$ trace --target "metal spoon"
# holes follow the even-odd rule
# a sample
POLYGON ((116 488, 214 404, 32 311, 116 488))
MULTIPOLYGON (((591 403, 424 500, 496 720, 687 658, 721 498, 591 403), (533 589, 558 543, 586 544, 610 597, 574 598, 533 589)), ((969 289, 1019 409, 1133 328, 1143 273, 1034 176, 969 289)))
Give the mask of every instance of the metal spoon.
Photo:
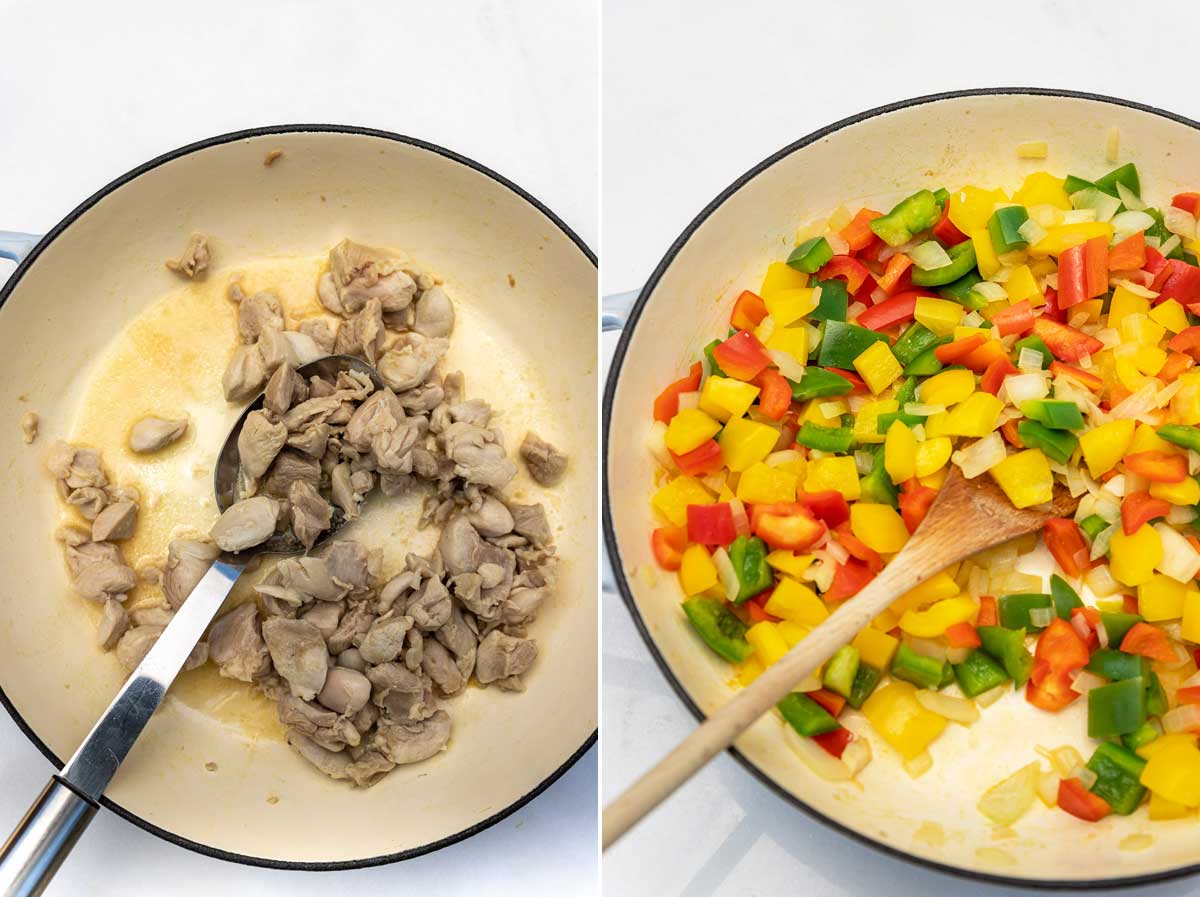
MULTIPOLYGON (((264 554, 298 554, 304 549, 290 534, 236 553, 225 552, 215 561, 60 773, 53 777, 0 850, 0 894, 4 897, 34 897, 42 892, 98 810, 99 799, 250 560, 264 554)), ((237 439, 249 413, 263 406, 262 394, 237 419, 217 458, 214 479, 217 507, 223 512, 239 498, 241 485, 237 439)), ((296 372, 307 380, 315 375, 332 380, 342 371, 353 371, 368 375, 377 390, 385 387, 374 368, 359 358, 337 354, 303 365, 296 372)), ((339 511, 321 541, 329 539, 346 521, 339 511)))

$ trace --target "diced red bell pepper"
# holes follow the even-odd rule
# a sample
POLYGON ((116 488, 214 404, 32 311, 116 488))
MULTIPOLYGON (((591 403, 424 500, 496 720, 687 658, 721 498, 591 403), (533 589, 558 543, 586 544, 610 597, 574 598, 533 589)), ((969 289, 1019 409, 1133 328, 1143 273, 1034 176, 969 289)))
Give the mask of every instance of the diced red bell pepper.
POLYGON ((739 296, 734 305, 731 316, 731 326, 738 330, 752 330, 758 326, 767 315, 768 311, 763 300, 756 294, 746 289, 739 296))
POLYGON ((831 529, 835 529, 849 520, 850 512, 848 503, 843 494, 835 490, 829 490, 813 493, 799 492, 796 501, 801 505, 813 516, 822 521, 831 529))
POLYGON ((966 241, 968 237, 959 230, 948 217, 949 203, 946 203, 939 221, 932 230, 933 236, 947 246, 953 246, 966 241))
POLYGON ((1105 294, 1108 290, 1108 258, 1109 254, 1107 237, 1099 236, 1088 240, 1084 245, 1085 273, 1085 282, 1087 298, 1093 298, 1105 294))
POLYGON ((963 621, 952 625, 946 629, 945 636, 951 647, 964 648, 976 648, 981 646, 981 640, 977 630, 970 622, 963 621))
POLYGON ((884 563, 880 555, 855 536, 852 531, 850 523, 847 521, 838 526, 834 531, 838 542, 844 547, 851 556, 865 563, 872 574, 876 574, 883 569, 884 563))
POLYGON ((872 234, 872 239, 864 248, 856 250, 851 249, 849 254, 863 261, 878 262, 880 255, 884 249, 889 248, 887 243, 876 235, 872 234))
POLYGON ((870 271, 863 263, 848 255, 836 255, 817 272, 817 280, 827 280, 837 278, 846 280, 847 290, 856 295, 870 276, 870 271))
POLYGON ((907 530, 911 534, 915 532, 925 518, 936 497, 936 491, 930 487, 924 485, 914 478, 906 481, 898 496, 899 509, 907 530))
POLYGON ((689 542, 710 546, 725 546, 733 542, 737 535, 733 519, 731 507, 728 501, 714 504, 687 506, 687 533, 689 542))
POLYGON ((882 216, 882 213, 863 207, 846 226, 839 231, 839 235, 846 240, 851 250, 860 250, 868 246, 876 236, 869 226, 871 221, 882 216))
POLYGON ((1035 661, 1030 678, 1026 685, 1026 698, 1028 702, 1041 709, 1051 712, 1058 712, 1081 696, 1071 688, 1071 681, 1069 672, 1056 670, 1047 661, 1035 661))
POLYGON ((874 575, 864 563, 852 558, 841 564, 837 565, 833 579, 829 589, 825 592, 823 597, 828 601, 842 601, 855 595, 868 583, 873 579, 874 575))
POLYGON ((1181 259, 1167 259, 1163 267, 1156 275, 1150 288, 1159 292, 1159 296, 1154 300, 1155 305, 1172 298, 1185 305, 1200 302, 1200 268, 1191 265, 1181 259))
POLYGON ((1180 375, 1196 364, 1195 359, 1189 355, 1179 352, 1172 352, 1156 376, 1166 383, 1173 382, 1180 375))
POLYGON ((1011 362, 1006 355, 995 360, 986 368, 981 379, 980 389, 993 395, 997 395, 1006 377, 1020 372, 1011 362))
POLYGON ((1141 269, 1146 263, 1146 246, 1143 232, 1139 231, 1110 249, 1108 257, 1108 271, 1132 271, 1141 269))
POLYGON ((806 692, 807 696, 821 706, 834 717, 838 716, 844 708, 846 704, 846 699, 842 696, 826 689, 822 688, 811 692, 806 692))
POLYGON ((825 525, 801 510, 787 516, 770 513, 758 514, 756 518, 752 518, 752 527, 756 535, 760 536, 773 550, 781 549, 799 551, 807 549, 821 539, 826 530, 825 525))
POLYGON ((998 625, 998 610, 996 598, 993 596, 981 596, 979 612, 977 619, 977 627, 998 625))
POLYGON ((693 392, 699 389, 702 375, 702 365, 699 361, 691 366, 689 375, 670 384, 654 401, 654 420, 668 423, 678 412, 678 398, 681 393, 693 392))
POLYGON ((1200 353, 1200 326, 1189 326, 1175 335, 1168 341, 1167 346, 1170 350, 1186 354, 1194 358, 1200 353))
POLYGON ((723 458, 719 444, 713 439, 709 439, 695 449, 681 455, 670 452, 672 458, 682 473, 695 477, 702 477, 716 472, 724 466, 723 458))
POLYGON ((1008 361, 1008 353, 1001 341, 994 339, 987 339, 983 344, 962 357, 958 363, 977 373, 983 373, 994 363, 1001 360, 1008 361))
POLYGON ((1176 661, 1176 656, 1170 645, 1169 639, 1165 631, 1160 628, 1144 622, 1138 622, 1127 632, 1120 644, 1120 650, 1126 653, 1133 654, 1168 663, 1176 661))
POLYGON ((867 387, 865 382, 857 372, 850 370, 828 367, 824 370, 838 375, 852 384, 852 393, 867 392, 867 387))
POLYGON ((902 322, 912 320, 915 314, 916 300, 923 295, 929 295, 921 291, 905 291, 866 309, 858 315, 856 322, 859 326, 876 331, 882 331, 902 322))
POLYGON ((716 363, 729 377, 748 382, 753 380, 772 363, 770 358, 761 342, 749 331, 743 330, 730 337, 713 348, 713 357, 716 363))
POLYGON ((764 608, 766 601, 770 594, 775 589, 770 590, 746 601, 742 605, 752 622, 778 622, 780 618, 774 616, 766 612, 764 608))
POLYGON ((1065 249, 1060 255, 1058 263, 1058 309, 1066 309, 1087 300, 1088 296, 1086 253, 1085 243, 1065 249))
POLYGON ((905 286, 905 281, 911 285, 911 276, 910 269, 912 265, 912 259, 904 253, 897 253, 887 260, 884 272, 877 280, 878 286, 890 296, 894 295, 905 286))
POLYGON ((760 393, 758 399, 759 411, 765 416, 773 420, 781 420, 789 409, 792 399, 792 392, 791 387, 785 377, 778 371, 772 368, 764 368, 754 380, 755 384, 760 387, 760 393))
POLYGON ((961 339, 936 347, 934 353, 937 359, 943 364, 947 365, 956 363, 965 356, 984 345, 988 338, 985 334, 975 333, 961 339))
POLYGON ((1099 645, 1099 637, 1096 631, 1101 625, 1100 613, 1095 607, 1073 607, 1070 613, 1072 625, 1080 615, 1087 621, 1086 634, 1084 640, 1090 652, 1096 649, 1099 645))
POLYGON ((1128 470, 1153 482, 1172 484, 1183 482, 1187 477, 1188 462, 1186 456, 1151 450, 1126 455, 1123 460, 1128 470))
POLYGON ((1122 595, 1123 611, 1130 614, 1139 614, 1139 603, 1137 597, 1134 595, 1122 595))
POLYGON ((1062 618, 1054 617, 1039 637, 1035 650, 1035 661, 1040 660, 1046 662, 1056 671, 1072 672, 1086 666, 1090 658, 1086 643, 1072 625, 1062 618))
POLYGON ((812 736, 812 740, 833 757, 841 758, 847 746, 853 739, 852 733, 844 727, 840 727, 829 732, 812 736))
POLYGON ((1044 525, 1043 536, 1044 542, 1060 567, 1071 577, 1079 577, 1090 567, 1089 550, 1081 532, 1075 520, 1068 518, 1053 518, 1047 520, 1044 525))
POLYGON ((1200 686, 1180 687, 1176 692, 1176 700, 1179 705, 1193 704, 1200 704, 1200 686))
POLYGON ((1047 286, 1044 292, 1045 303, 1042 309, 1042 317, 1055 321, 1063 322, 1066 318, 1065 312, 1060 308, 1058 297, 1058 292, 1051 287, 1047 286))
POLYGON ((1060 780, 1057 796, 1057 806, 1071 815, 1088 822, 1097 822, 1110 814, 1112 808, 1103 798, 1087 789, 1079 778, 1073 777, 1060 780))
POLYGON ((1098 392, 1103 391, 1104 381, 1100 376, 1056 360, 1051 362, 1049 369, 1053 376, 1065 375, 1093 391, 1098 392))
POLYGON ((1122 529, 1126 535, 1132 535, 1138 531, 1141 526, 1158 517, 1164 517, 1170 512, 1170 504, 1164 499, 1152 497, 1147 491, 1137 491, 1128 494, 1124 497, 1121 507, 1122 529))
POLYGON ((1167 259, 1155 248, 1147 245, 1146 250, 1146 261, 1142 269, 1155 277, 1165 267, 1167 259))
POLYGON ((1005 441, 1014 448, 1021 450, 1025 448, 1023 441, 1020 437, 1018 428, 1020 424, 1016 419, 1007 421, 1001 425, 1000 431, 1005 441))
POLYGON ((1086 356, 1095 354, 1103 349, 1103 344, 1096 338, 1068 325, 1041 316, 1035 319, 1034 331, 1045 343, 1055 357, 1065 362, 1075 362, 1086 356))
POLYGON ((1034 314, 1030 300, 1023 300, 996 313, 991 320, 1001 336, 1006 336, 1012 334, 1024 334, 1032 330, 1034 322, 1034 314))
POLYGON ((687 527, 666 526, 654 530, 652 534, 652 549, 659 566, 668 571, 679 571, 681 563, 682 554, 687 544, 687 527))
POLYGON ((1184 192, 1174 196, 1170 205, 1188 212, 1195 217, 1200 209, 1200 193, 1192 192, 1184 192))

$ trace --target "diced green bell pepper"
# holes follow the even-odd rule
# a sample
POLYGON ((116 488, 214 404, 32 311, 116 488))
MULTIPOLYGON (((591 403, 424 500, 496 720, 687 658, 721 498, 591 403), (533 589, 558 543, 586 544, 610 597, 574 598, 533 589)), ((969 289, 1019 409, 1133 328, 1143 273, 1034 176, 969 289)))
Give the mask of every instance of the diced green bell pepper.
POLYGON ((788 380, 792 390, 792 397, 794 401, 801 402, 814 398, 825 397, 834 397, 850 393, 854 387, 846 378, 817 366, 807 366, 803 378, 799 381, 788 380))
POLYGON ((1047 368, 1055 358, 1046 344, 1039 336, 1031 335, 1018 340, 1013 346, 1014 358, 1019 358, 1022 348, 1029 348, 1038 351, 1043 356, 1042 367, 1043 369, 1047 368))
POLYGON ((1157 739, 1161 734, 1155 726, 1148 722, 1134 732, 1121 736, 1121 742, 1127 748, 1134 751, 1157 739))
POLYGON ((1135 811, 1146 794, 1146 788, 1140 784, 1140 777, 1147 762, 1127 748, 1113 743, 1104 743, 1098 747, 1086 766, 1098 776, 1090 790, 1108 802, 1115 814, 1128 815, 1135 811))
POLYGON ((939 691, 955 683, 956 679, 955 673, 952 664, 947 661, 943 666, 943 673, 941 681, 937 687, 939 691))
POLYGON ((710 373, 714 376, 725 377, 725 374, 715 359, 714 350, 722 341, 717 338, 705 346, 703 351, 708 361, 710 373))
POLYGON ((875 342, 888 342, 888 337, 884 334, 862 327, 840 321, 830 320, 826 322, 825 334, 820 349, 818 362, 820 366, 853 370, 853 361, 875 342))
POLYGON ((1185 425, 1172 424, 1159 427, 1156 431, 1157 435, 1164 440, 1180 446, 1186 449, 1193 450, 1200 452, 1200 428, 1185 425))
POLYGON ((1052 574, 1050 579, 1051 597, 1058 617, 1067 621, 1071 620, 1071 609, 1083 607, 1083 602, 1073 587, 1057 574, 1052 574))
POLYGON ((1044 593, 1019 593, 1004 596, 998 599, 998 612, 1000 625, 1006 629, 1015 630, 1024 629, 1030 631, 1041 629, 1045 627, 1036 626, 1031 622, 1029 611, 1035 608, 1052 608, 1052 596, 1044 593))
POLYGON ((875 452, 872 470, 860 479, 861 501, 889 505, 894 508, 898 509, 899 505, 897 489, 885 467, 883 448, 881 445, 875 452))
POLYGON ((856 709, 861 708, 866 699, 872 694, 879 683, 883 674, 880 669, 869 664, 860 662, 848 700, 849 705, 856 709))
POLYGON ((1141 656, 1129 654, 1112 648, 1103 648, 1095 651, 1086 667, 1087 670, 1112 681, 1118 681, 1134 678, 1146 679, 1150 671, 1147 659, 1141 656))
POLYGON ((939 337, 923 325, 914 322, 903 333, 892 348, 892 353, 903 366, 910 363, 922 353, 950 341, 951 337, 939 337))
POLYGON ((933 191, 934 197, 940 208, 944 208, 948 202, 950 197, 950 194, 948 190, 944 188, 938 188, 937 190, 933 191))
POLYGON ((951 260, 949 264, 937 268, 925 270, 912 266, 912 282, 915 286, 926 287, 947 285, 957 281, 976 267, 976 256, 973 243, 968 240, 950 247, 947 252, 951 260))
POLYGON ((884 436, 894 421, 900 421, 910 428, 923 424, 928 419, 924 416, 909 414, 902 412, 886 412, 879 415, 877 419, 877 433, 884 436))
POLYGON ((897 390, 894 397, 900 409, 903 409, 907 404, 916 400, 916 390, 918 383, 917 378, 913 377, 906 377, 897 390))
POLYGON ((1142 617, 1136 614, 1105 612, 1101 612, 1101 622, 1105 628, 1110 646, 1119 646, 1127 633, 1137 622, 1143 621, 1142 617))
POLYGON ((747 660, 755 651, 744 637, 747 627, 721 600, 707 597, 692 597, 683 602, 683 609, 689 621, 697 633, 709 648, 728 661, 736 663, 747 660))
POLYGON ((832 279, 818 282, 813 287, 819 287, 821 291, 818 301, 818 306, 807 316, 810 321, 823 321, 830 320, 846 322, 849 299, 845 283, 841 280, 832 279))
POLYGON ((939 221, 941 209, 933 192, 926 190, 921 190, 904 199, 887 214, 870 222, 870 229, 890 246, 894 247, 899 246, 911 240, 915 234, 933 227, 939 221))
POLYGON ((1028 219, 1028 213, 1024 206, 1015 205, 998 208, 988 221, 988 230, 995 253, 1000 255, 1027 247, 1028 243, 1020 234, 1019 229, 1028 219))
POLYGON ((935 352, 936 346, 922 352, 903 368, 904 376, 926 377, 936 373, 943 369, 944 365, 936 356, 935 352))
POLYGON ((984 308, 987 304, 987 300, 976 292, 974 288, 983 280, 976 270, 971 270, 955 281, 940 287, 937 291, 939 296, 959 303, 971 310, 978 310, 984 308))
POLYGON ((759 594, 775 584, 774 571, 767 562, 766 558, 769 551, 765 542, 757 537, 738 536, 729 547, 728 554, 739 584, 739 590, 734 602, 739 604, 759 594))
POLYGON ((1145 681, 1139 676, 1092 689, 1088 693, 1088 737, 1100 739, 1132 733, 1142 726, 1147 720, 1145 681))
POLYGON ((1039 449, 1052 459, 1063 464, 1068 463, 1078 445, 1078 438, 1068 431, 1051 429, 1034 420, 1022 420, 1017 424, 1018 435, 1025 447, 1039 449))
POLYGON ((850 428, 842 427, 833 428, 821 426, 805 420, 795 439, 804 446, 821 451, 829 452, 844 453, 848 451, 854 440, 853 432, 850 428))
POLYGON ((963 662, 954 666, 955 677, 964 695, 969 698, 973 698, 1008 681, 1010 677, 1003 667, 987 653, 981 650, 972 650, 963 662))
POLYGON ((843 645, 827 663, 823 677, 823 683, 824 687, 848 699, 851 695, 861 658, 859 650, 852 645, 843 645))
POLYGON ((809 737, 826 733, 841 727, 835 717, 816 702, 803 693, 793 692, 780 701, 777 706, 784 718, 798 734, 809 737))
POLYGON ((1157 674, 1151 671, 1146 678, 1146 711, 1148 716, 1160 716, 1169 709, 1166 693, 1157 674))
POLYGON ((1084 425, 1082 414, 1074 402, 1052 399, 1039 399, 1022 401, 1019 409, 1028 418, 1038 422, 1049 428, 1059 430, 1080 430, 1084 425))
POLYGON ((983 650, 993 658, 1001 663, 1016 687, 1023 686, 1028 679, 1033 666, 1034 658, 1025 646, 1025 631, 1021 629, 1009 629, 999 626, 984 626, 978 628, 983 650))
POLYGON ((800 244, 790 253, 786 263, 792 268, 805 273, 811 274, 815 273, 833 257, 833 251, 825 237, 819 236, 804 241, 800 244))
POLYGON ((1095 187, 1113 196, 1119 196, 1116 186, 1119 182, 1135 195, 1140 197, 1140 179, 1136 166, 1132 163, 1127 163, 1107 173, 1095 181, 1095 187))
POLYGON ((1111 524, 1101 516, 1097 515, 1090 515, 1078 524, 1089 540, 1094 540, 1098 534, 1108 528, 1111 524))
POLYGON ((945 670, 946 662, 917 653, 906 644, 902 643, 898 648, 894 656, 890 671, 893 678, 907 681, 921 688, 936 689, 941 687, 945 670))

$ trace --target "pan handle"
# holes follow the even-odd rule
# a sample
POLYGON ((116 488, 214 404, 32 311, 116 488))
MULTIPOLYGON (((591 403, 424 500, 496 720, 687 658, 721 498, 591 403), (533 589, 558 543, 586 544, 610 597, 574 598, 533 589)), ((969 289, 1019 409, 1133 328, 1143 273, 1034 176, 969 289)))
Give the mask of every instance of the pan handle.
POLYGON ((0 230, 0 257, 20 263, 41 239, 41 235, 0 230))
POLYGON ((83 797, 55 775, 0 851, 0 894, 4 897, 35 897, 42 892, 96 813, 97 805, 83 797))
POLYGON ((603 332, 618 331, 623 329, 630 310, 639 294, 639 290, 607 295, 602 298, 602 314, 601 323, 603 332))

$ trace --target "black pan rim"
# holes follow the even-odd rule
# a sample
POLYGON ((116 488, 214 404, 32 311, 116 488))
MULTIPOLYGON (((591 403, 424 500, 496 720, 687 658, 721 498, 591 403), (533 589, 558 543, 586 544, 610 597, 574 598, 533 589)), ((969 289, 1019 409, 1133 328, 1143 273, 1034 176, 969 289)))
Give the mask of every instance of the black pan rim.
MULTIPOLYGON (((88 197, 44 235, 0 288, 0 308, 4 305, 24 274, 46 248, 71 225, 100 201, 121 187, 155 168, 195 152, 238 141, 266 136, 302 133, 334 133, 378 138, 409 145, 439 155, 469 168, 497 182, 531 205, 562 231, 593 265, 597 267, 597 256, 575 231, 538 199, 517 184, 490 168, 468 157, 428 141, 388 131, 363 126, 302 123, 265 126, 235 131, 203 139, 165 153, 121 175, 88 197)), ((105 796, 100 799, 102 805, 127 821, 172 844, 209 857, 248 866, 294 871, 341 871, 386 865, 425 855, 462 841, 497 824, 535 799, 566 773, 598 741, 598 730, 594 730, 579 748, 537 786, 498 812, 463 830, 433 842, 394 853, 354 860, 322 862, 283 861, 222 850, 178 835, 154 824, 105 796)), ((13 704, 1 687, 0 703, 23 733, 54 766, 60 771, 64 763, 33 730, 13 704)))
MULTIPOLYGON (((1099 94, 1065 89, 1029 87, 994 87, 953 90, 904 99, 857 113, 812 132, 782 148, 745 172, 708 203, 674 240, 639 293, 626 319, 611 363, 602 400, 603 443, 602 448, 602 528, 613 577, 624 604, 657 666, 685 707, 700 722, 707 718, 663 658, 638 609, 622 565, 611 514, 608 469, 610 424, 617 383, 637 323, 653 291, 682 248, 715 211, 746 184, 784 158, 840 130, 892 112, 946 100, 994 96, 1038 96, 1085 100, 1132 109, 1200 130, 1200 122, 1147 104, 1099 94)), ((1157 872, 1107 879, 1031 879, 973 870, 942 863, 905 852, 852 829, 823 814, 775 782, 734 746, 727 750, 737 762, 770 791, 825 826, 881 854, 917 867, 974 882, 1030 889, 1060 891, 1132 888, 1200 874, 1200 862, 1157 872)))

